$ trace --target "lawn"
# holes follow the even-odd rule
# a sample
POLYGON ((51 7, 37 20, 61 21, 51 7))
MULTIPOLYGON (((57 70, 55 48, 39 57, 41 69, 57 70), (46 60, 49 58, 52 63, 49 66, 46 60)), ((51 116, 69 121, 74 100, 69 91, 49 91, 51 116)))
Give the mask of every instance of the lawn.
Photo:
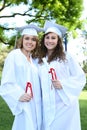
MULTIPOLYGON (((2 98, 0 96, 0 130, 11 130, 12 124, 14 117, 13 117, 11 112, 10 111, 8 107, 2 98)), ((82 130, 87 130, 87 90, 86 90, 82 91, 82 92, 79 98, 80 106, 81 120, 81 122, 82 130)))
POLYGON ((0 98, 0 130, 11 130, 13 119, 13 118, 12 114, 7 105, 1 97, 0 98))
POLYGON ((82 130, 87 130, 87 90, 83 90, 85 91, 81 91, 83 92, 81 93, 79 98, 80 106, 81 120, 81 124, 82 130))

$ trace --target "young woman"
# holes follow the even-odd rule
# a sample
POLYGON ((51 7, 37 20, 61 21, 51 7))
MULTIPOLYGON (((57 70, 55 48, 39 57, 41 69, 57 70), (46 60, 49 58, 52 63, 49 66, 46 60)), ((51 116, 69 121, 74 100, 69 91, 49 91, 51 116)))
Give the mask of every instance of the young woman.
POLYGON ((41 96, 38 73, 37 69, 34 63, 35 62, 34 60, 36 51, 38 44, 38 32, 42 31, 42 29, 41 29, 36 26, 32 24, 29 25, 18 29, 21 31, 22 28, 22 35, 22 36, 18 45, 18 49, 15 49, 10 52, 7 57, 5 61, 3 70, 0 90, 0 94, 4 100, 5 100, 9 107, 15 117, 13 125, 12 130, 41 130, 41 96))
POLYGON ((63 48, 62 37, 66 32, 66 28, 63 27, 63 26, 56 24, 53 23, 47 20, 44 26, 45 33, 42 39, 40 48, 39 53, 39 63, 38 65, 42 91, 43 109, 43 130, 81 130, 80 123, 80 117, 79 106, 78 97, 82 90, 85 84, 86 80, 85 75, 83 71, 79 65, 72 56, 67 53, 64 52, 63 48))

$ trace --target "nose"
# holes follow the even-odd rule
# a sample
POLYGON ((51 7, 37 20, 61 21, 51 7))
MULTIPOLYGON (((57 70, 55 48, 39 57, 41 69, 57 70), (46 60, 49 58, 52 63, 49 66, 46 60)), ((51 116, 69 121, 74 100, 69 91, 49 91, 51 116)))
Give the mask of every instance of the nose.
POLYGON ((52 42, 52 39, 50 38, 47 40, 50 42, 52 42))
POLYGON ((28 39, 28 42, 31 43, 32 43, 32 39, 28 39))

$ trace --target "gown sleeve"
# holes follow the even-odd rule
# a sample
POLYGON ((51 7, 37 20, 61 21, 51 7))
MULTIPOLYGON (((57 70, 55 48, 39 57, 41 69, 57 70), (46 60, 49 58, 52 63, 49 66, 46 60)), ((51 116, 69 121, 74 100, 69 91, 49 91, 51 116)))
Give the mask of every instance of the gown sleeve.
POLYGON ((4 64, 2 75, 0 90, 0 94, 2 98, 3 98, 9 107, 10 109, 14 116, 15 115, 16 115, 22 112, 22 110, 20 106, 20 102, 18 101, 20 96, 24 93, 24 90, 20 87, 19 86, 16 82, 16 79, 17 75, 15 75, 15 67, 14 58, 11 53, 7 56, 7 57, 4 64))
POLYGON ((62 90, 57 90, 60 96, 65 103, 65 104, 69 104, 76 100, 80 94, 85 85, 86 81, 86 77, 85 74, 80 66, 71 55, 68 55, 67 57, 68 61, 67 64, 69 69, 67 70, 70 72, 66 72, 67 78, 62 78, 62 80, 60 80, 63 88, 62 90))

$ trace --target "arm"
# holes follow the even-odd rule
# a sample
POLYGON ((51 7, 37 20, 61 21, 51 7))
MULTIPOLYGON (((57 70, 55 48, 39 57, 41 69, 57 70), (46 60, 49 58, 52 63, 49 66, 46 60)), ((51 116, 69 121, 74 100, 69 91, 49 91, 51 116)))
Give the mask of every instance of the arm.
POLYGON ((60 80, 62 87, 62 89, 61 90, 57 90, 63 101, 67 102, 67 104, 71 103, 75 100, 77 99, 80 94, 82 90, 85 85, 86 81, 86 77, 82 69, 75 59, 73 57, 69 56, 68 56, 67 60, 68 58, 67 64, 69 69, 68 70, 68 75, 66 72, 67 77, 66 75, 66 79, 65 77, 60 80), (67 101, 64 100, 67 99, 67 101))
POLYGON ((24 90, 20 87, 19 86, 16 82, 15 67, 14 62, 14 58, 12 54, 10 53, 7 57, 5 61, 3 70, 2 74, 1 85, 0 90, 0 94, 4 100, 5 100, 8 105, 10 109, 14 115, 20 113, 22 110, 20 106, 20 104, 19 99, 22 94, 24 94, 24 90))

